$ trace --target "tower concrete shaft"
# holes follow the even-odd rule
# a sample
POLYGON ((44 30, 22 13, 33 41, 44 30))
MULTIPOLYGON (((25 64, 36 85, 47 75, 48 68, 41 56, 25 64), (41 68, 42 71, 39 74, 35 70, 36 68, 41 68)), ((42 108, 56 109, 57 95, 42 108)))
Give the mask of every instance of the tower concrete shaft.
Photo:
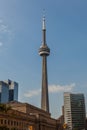
POLYGON ((42 35, 43 33, 42 37, 43 35, 43 39, 42 44, 39 50, 39 55, 42 56, 42 93, 41 97, 42 95, 41 100, 41 108, 46 111, 49 112, 49 102, 48 89, 48 85, 47 70, 47 57, 50 53, 50 49, 48 47, 46 43, 46 29, 45 22, 45 18, 43 18, 42 35))

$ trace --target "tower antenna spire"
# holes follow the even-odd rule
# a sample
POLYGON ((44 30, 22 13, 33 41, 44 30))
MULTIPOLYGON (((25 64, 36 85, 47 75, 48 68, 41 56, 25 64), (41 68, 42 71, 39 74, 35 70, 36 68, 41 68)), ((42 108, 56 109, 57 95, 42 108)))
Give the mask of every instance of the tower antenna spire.
POLYGON ((45 14, 43 17, 43 19, 42 30, 46 30, 45 18, 45 14))
POLYGON ((43 9, 43 20, 42 29, 44 30, 45 29, 46 30, 45 18, 45 9, 43 9))
POLYGON ((44 45, 45 47, 46 43, 46 29, 45 16, 45 9, 43 9, 43 13, 42 26, 42 45, 44 45))

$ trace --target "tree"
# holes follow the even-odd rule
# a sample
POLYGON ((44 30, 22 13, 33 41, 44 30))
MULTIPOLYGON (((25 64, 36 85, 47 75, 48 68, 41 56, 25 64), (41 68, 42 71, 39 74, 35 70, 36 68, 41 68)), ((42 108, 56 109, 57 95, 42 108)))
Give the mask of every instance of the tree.
POLYGON ((8 130, 10 129, 5 126, 0 126, 0 130, 8 130))
POLYGON ((6 112, 10 110, 11 108, 11 106, 7 106, 6 104, 0 104, 0 111, 2 112, 6 112))

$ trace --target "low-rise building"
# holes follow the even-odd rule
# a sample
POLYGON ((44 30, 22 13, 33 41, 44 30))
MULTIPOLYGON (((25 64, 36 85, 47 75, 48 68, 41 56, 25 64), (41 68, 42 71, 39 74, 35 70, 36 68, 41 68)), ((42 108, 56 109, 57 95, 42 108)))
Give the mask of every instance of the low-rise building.
POLYGON ((41 109, 26 103, 15 102, 11 102, 5 105, 9 106, 10 104, 11 108, 11 109, 6 112, 4 112, 0 111, 0 127, 8 128, 8 130, 58 130, 59 124, 56 119, 51 118, 50 114, 41 109))

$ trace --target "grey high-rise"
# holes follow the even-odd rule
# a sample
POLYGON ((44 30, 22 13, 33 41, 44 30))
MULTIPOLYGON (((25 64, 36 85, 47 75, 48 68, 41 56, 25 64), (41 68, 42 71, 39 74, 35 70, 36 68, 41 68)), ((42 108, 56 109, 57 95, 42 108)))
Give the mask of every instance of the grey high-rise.
POLYGON ((42 30, 42 38, 43 36, 42 44, 39 50, 39 55, 42 56, 42 93, 41 97, 42 95, 41 102, 41 109, 45 110, 45 111, 49 112, 49 104, 48 89, 48 85, 47 70, 47 56, 49 56, 50 52, 50 50, 47 45, 46 42, 46 30, 45 21, 45 17, 43 17, 42 30))
POLYGON ((64 94, 64 120, 65 122, 68 126, 70 130, 75 129, 76 129, 80 130, 85 129, 86 114, 85 109, 85 101, 84 94, 79 93, 75 94, 70 93, 66 92, 64 94))

